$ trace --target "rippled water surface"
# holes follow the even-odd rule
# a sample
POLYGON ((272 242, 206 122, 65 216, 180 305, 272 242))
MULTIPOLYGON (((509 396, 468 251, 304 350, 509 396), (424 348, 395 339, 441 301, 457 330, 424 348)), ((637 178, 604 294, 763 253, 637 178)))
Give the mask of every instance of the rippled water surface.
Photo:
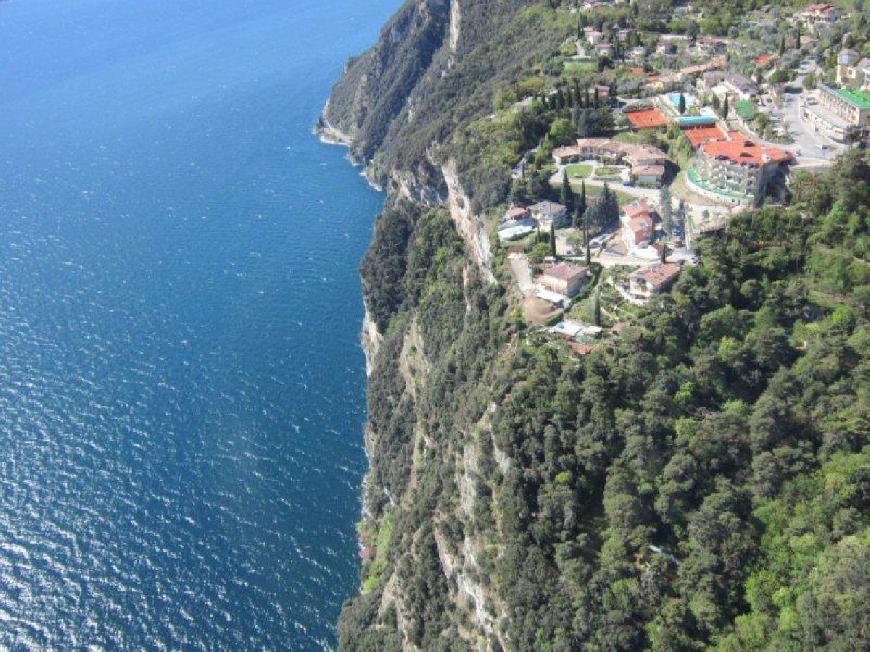
POLYGON ((14 0, 0 3, 0 624, 0 647, 67 649, 91 644, 108 648, 315 649, 334 644, 337 612, 358 581, 353 526, 359 510, 364 371, 358 339, 362 308, 356 271, 380 200, 343 160, 343 151, 318 144, 309 130, 346 57, 369 43, 398 0, 148 0, 14 0))

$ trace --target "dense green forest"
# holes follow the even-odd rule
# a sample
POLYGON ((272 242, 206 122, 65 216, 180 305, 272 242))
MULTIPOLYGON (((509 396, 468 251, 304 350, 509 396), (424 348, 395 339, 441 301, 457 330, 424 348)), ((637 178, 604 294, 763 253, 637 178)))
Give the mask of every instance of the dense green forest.
MULTIPOLYGON (((461 243, 442 211, 431 210, 409 223, 408 256, 395 252, 389 295, 405 299, 382 315, 390 324, 378 372, 369 388, 371 426, 380 434, 373 464, 377 485, 389 491, 368 497, 374 513, 391 513, 390 561, 407 575, 408 600, 416 617, 413 642, 427 649, 463 649, 433 538, 438 528, 457 545, 467 533, 484 538, 486 554, 479 556, 480 580, 506 601, 506 636, 520 650, 862 649, 870 640, 868 568, 870 564, 870 447, 868 300, 870 296, 868 162, 854 152, 825 175, 795 175, 791 205, 747 212, 701 243, 701 260, 620 339, 580 361, 559 348, 534 344, 498 287, 471 281, 462 289, 461 243), (480 450, 473 520, 465 524, 447 518, 458 509, 453 455, 471 437, 480 450), (412 319, 422 329, 430 370, 414 409, 399 368, 403 338, 412 319), (424 459, 414 462, 415 428, 424 424, 429 442, 424 459), (414 466, 412 502, 392 506, 384 496, 403 494, 414 466), (495 450, 513 461, 505 470, 496 462, 495 450)), ((351 603, 341 621, 345 649, 389 649, 397 634, 374 610, 381 585, 351 603)), ((380 235, 372 251, 395 248, 380 235)))
MULTIPOLYGON (((531 328, 523 319, 504 251, 495 250, 489 283, 441 202, 420 202, 392 187, 361 270, 368 313, 382 336, 369 380, 367 446, 370 458, 360 536, 366 550, 360 594, 345 604, 339 625, 342 650, 429 650, 851 650, 870 649, 870 364, 870 262, 870 167, 866 153, 853 149, 824 173, 793 172, 784 203, 744 212, 698 242, 698 264, 686 267, 672 290, 639 309, 629 326, 582 357, 531 328)), ((450 10, 447 1, 409 2, 385 30, 379 46, 352 62, 333 96, 331 118, 355 137, 353 155, 373 161, 370 171, 382 179, 399 170, 444 193, 437 165, 453 159, 473 213, 485 213, 512 198, 526 202, 560 193, 547 182, 550 147, 613 125, 607 108, 559 99, 587 89, 593 77, 566 80, 552 62, 562 40, 579 29, 569 2, 527 0, 462 3, 465 36, 453 52, 446 46, 450 10), (510 167, 534 146, 540 146, 525 179, 511 181, 510 167), (526 111, 499 110, 527 96, 535 99, 526 111), (423 52, 429 67, 406 60, 423 52)), ((670 17, 675 2, 634 2, 604 10, 594 18, 608 28, 629 24, 648 30, 724 33, 760 2, 744 0, 713 7, 693 29, 670 17)), ((652 138, 677 159, 683 144, 666 132, 652 138)))

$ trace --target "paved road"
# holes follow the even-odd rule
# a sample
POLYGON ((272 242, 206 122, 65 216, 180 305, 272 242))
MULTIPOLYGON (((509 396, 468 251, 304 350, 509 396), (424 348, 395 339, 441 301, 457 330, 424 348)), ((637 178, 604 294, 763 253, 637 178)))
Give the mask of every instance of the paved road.
MULTIPOLYGON (((795 142, 784 148, 799 151, 797 167, 817 167, 827 165, 843 147, 831 139, 815 132, 805 124, 800 115, 801 105, 806 98, 806 92, 798 93, 782 93, 781 109, 774 109, 773 113, 779 115, 795 142), (826 149, 821 148, 826 145, 826 149)), ((789 84, 790 87, 803 88, 803 80, 807 73, 798 75, 794 81, 789 84)), ((814 63, 808 71, 818 73, 817 67, 814 63)), ((780 147, 784 146, 771 144, 780 147)))

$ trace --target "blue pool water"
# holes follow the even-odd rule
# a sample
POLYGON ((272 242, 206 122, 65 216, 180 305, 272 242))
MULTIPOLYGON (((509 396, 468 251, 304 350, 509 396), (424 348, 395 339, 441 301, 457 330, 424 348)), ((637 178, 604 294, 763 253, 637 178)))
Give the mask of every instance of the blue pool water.
MULTIPOLYGON (((672 92, 667 95, 669 101, 673 106, 674 108, 678 108, 679 104, 680 93, 672 92)), ((687 109, 694 107, 694 99, 691 95, 685 94, 684 95, 687 109)))
POLYGON ((399 0, 239 0, 14 0, 0 3, 0 574, 0 648, 217 649, 320 649, 334 644, 337 612, 358 581, 354 524, 359 512, 359 486, 365 463, 360 437, 364 413, 364 359, 357 341, 362 311, 357 269, 381 200, 344 160, 342 150, 321 145, 309 131, 347 56, 367 46, 399 0))

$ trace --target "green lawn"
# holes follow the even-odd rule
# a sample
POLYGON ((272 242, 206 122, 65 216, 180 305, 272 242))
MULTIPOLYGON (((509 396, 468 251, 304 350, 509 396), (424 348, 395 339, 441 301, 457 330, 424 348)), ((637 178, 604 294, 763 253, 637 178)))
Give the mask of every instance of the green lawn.
POLYGON ((592 166, 588 164, 570 164, 565 167, 565 169, 569 178, 588 178, 592 170, 592 166))
POLYGON ((629 143, 641 143, 641 138, 639 134, 629 131, 625 131, 617 134, 612 139, 618 142, 629 143))
MULTIPOLYGON (((611 191, 616 195, 619 206, 623 206, 633 201, 638 198, 631 194, 618 189, 611 188, 611 191)), ((603 187, 597 186, 587 185, 587 199, 597 199, 603 191, 603 187)), ((580 191, 579 184, 572 184, 572 188, 575 192, 575 193, 580 191)))
POLYGON ((566 61, 564 65, 564 71, 570 74, 574 73, 597 72, 597 67, 595 63, 590 61, 588 62, 566 61))
POLYGON ((595 176, 600 178, 609 177, 616 177, 620 175, 621 169, 610 166, 599 166, 595 171, 595 176))
POLYGON ((734 108, 737 114, 745 121, 752 120, 756 113, 755 106, 751 100, 739 100, 734 103, 734 108))

